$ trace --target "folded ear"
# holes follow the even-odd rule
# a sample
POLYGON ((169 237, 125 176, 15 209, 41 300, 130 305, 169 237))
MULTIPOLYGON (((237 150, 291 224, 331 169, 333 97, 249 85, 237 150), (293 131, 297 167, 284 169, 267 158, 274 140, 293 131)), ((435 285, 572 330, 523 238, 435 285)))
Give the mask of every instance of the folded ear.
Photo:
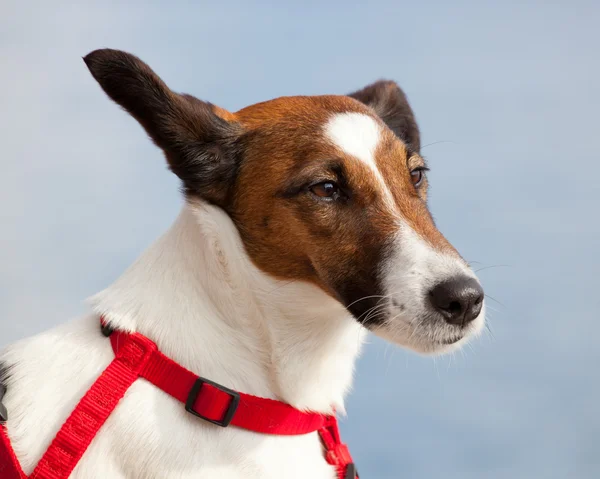
POLYGON ((413 112, 404 93, 401 89, 395 82, 387 80, 381 80, 353 93, 347 95, 373 108, 378 115, 396 135, 406 143, 412 151, 419 153, 420 149, 420 132, 413 112))
POLYGON ((242 132, 238 124, 224 119, 216 114, 214 106, 188 95, 182 95, 174 92, 143 62, 135 56, 118 50, 104 49, 92 52, 83 58, 91 73, 109 97, 131 114, 144 128, 156 145, 163 149, 171 170, 182 180, 186 194, 198 196, 223 207, 237 171, 238 159, 237 143, 242 132))

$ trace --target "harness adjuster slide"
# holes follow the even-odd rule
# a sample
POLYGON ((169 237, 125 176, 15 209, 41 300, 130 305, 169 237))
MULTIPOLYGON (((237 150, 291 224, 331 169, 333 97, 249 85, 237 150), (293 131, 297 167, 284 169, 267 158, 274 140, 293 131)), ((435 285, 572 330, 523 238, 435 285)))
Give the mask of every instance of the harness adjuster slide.
POLYGON ((185 404, 185 410, 193 415, 216 425, 223 427, 227 427, 231 422, 239 405, 240 397, 239 393, 202 377, 198 377, 196 381, 191 389, 185 404), (199 413, 194 409, 194 405, 199 395, 204 384, 209 385, 227 394, 230 398, 230 402, 226 412, 221 420, 214 420, 199 413))
POLYGON ((0 384, 0 424, 5 423, 8 419, 8 413, 6 407, 3 405, 2 400, 6 392, 6 388, 4 385, 0 384))

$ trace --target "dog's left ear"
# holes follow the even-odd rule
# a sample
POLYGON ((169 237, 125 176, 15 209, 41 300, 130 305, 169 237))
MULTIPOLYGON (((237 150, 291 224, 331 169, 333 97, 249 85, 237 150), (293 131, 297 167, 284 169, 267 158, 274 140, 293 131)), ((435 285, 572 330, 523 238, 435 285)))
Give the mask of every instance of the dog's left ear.
POLYGON ((164 151, 171 170, 182 180, 186 194, 199 197, 220 206, 225 206, 239 165, 239 141, 243 129, 231 118, 226 118, 225 111, 189 95, 184 95, 173 92, 148 65, 135 56, 125 52, 111 49, 95 50, 83 58, 93 76, 108 96, 132 115, 144 128, 155 144, 164 151))
POLYGON ((402 90, 395 82, 387 80, 380 80, 358 91, 352 93, 348 95, 374 109, 377 114, 398 137, 406 143, 413 152, 419 153, 420 149, 420 132, 414 114, 405 94, 402 90))

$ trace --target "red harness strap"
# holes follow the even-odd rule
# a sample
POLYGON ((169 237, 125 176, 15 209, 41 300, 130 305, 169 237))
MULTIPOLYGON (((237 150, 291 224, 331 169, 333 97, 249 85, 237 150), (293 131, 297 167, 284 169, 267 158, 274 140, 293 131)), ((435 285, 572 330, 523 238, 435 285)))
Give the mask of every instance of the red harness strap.
POLYGON ((5 430, 4 426, 0 424, 0 477, 3 479, 23 479, 26 477, 10 444, 10 442, 5 430))
MULTIPOLYGON (((338 479, 354 479, 358 476, 347 447, 341 442, 336 417, 300 411, 282 402, 237 392, 198 376, 173 361, 160 352, 152 341, 137 333, 130 334, 111 330, 103 324, 103 333, 110 338, 115 358, 88 391, 59 431, 48 449, 29 478, 34 479, 67 479, 101 427, 120 401, 129 387, 140 377, 152 383, 185 405, 186 410, 192 414, 212 423, 224 427, 231 425, 260 433, 279 435, 299 435, 318 431, 325 449, 325 456, 328 463, 337 467, 338 479)), ((0 479, 27 479, 10 444, 5 428, 0 424, 0 479)))

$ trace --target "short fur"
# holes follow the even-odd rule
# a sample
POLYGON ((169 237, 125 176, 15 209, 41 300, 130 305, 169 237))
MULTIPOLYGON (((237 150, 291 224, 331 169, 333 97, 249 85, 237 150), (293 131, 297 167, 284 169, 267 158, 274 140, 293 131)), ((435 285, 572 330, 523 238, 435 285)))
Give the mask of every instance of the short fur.
MULTIPOLYGON (((92 314, 12 345, 0 353, 0 362, 10 374, 1 374, 8 389, 4 402, 9 411, 7 431, 25 472, 29 474, 74 406, 114 356, 108 340, 99 333, 98 317, 104 315, 112 327, 141 333, 152 339, 165 354, 198 374, 243 392, 284 401, 300 409, 329 413, 344 410, 344 398, 350 387, 354 363, 367 329, 398 344, 420 352, 439 353, 457 348, 482 329, 484 310, 473 321, 450 324, 428 299, 433 286, 460 277, 476 277, 435 226, 426 205, 427 182, 416 120, 403 92, 394 82, 378 82, 349 96, 294 97, 274 99, 233 113, 193 97, 173 92, 143 61, 125 52, 99 49, 84 59, 101 88, 138 121, 164 153, 171 169, 181 179, 187 202, 175 224, 113 284, 92 299, 92 314)), ((318 434, 290 437, 260 435, 232 427, 223 429, 186 414, 182 405, 143 380, 135 383, 99 433, 71 476, 77 478, 298 478, 335 479, 334 469, 325 462, 318 434)))

